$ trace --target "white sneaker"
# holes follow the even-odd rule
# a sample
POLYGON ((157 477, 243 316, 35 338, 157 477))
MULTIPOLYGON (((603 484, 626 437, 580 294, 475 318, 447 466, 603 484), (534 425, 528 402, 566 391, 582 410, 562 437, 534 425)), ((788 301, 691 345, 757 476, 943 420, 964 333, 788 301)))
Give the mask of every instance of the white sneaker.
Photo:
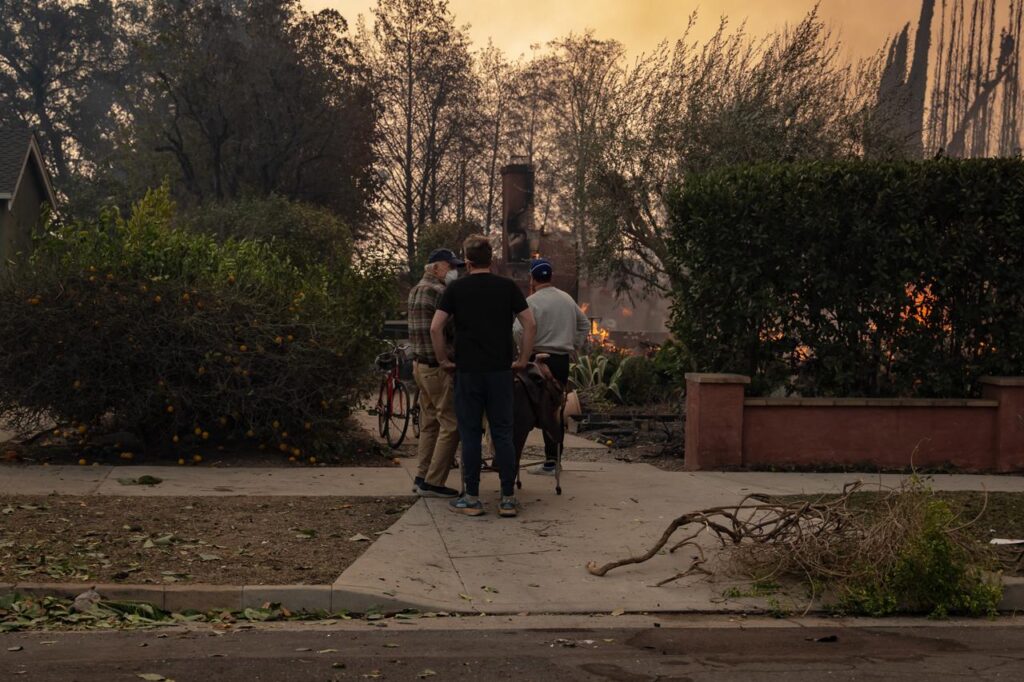
POLYGON ((556 472, 556 465, 547 466, 547 463, 541 463, 527 467, 527 472, 531 474, 537 475, 554 476, 556 472))

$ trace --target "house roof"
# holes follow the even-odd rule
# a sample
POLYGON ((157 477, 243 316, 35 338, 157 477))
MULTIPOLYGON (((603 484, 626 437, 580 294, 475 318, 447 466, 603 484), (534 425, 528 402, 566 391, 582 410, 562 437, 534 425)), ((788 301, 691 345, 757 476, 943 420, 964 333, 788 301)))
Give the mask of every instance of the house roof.
POLYGON ((18 129, 0 128, 0 200, 8 200, 14 197, 30 163, 34 163, 44 185, 46 195, 52 206, 56 206, 56 201, 47 171, 34 133, 27 129, 18 129))

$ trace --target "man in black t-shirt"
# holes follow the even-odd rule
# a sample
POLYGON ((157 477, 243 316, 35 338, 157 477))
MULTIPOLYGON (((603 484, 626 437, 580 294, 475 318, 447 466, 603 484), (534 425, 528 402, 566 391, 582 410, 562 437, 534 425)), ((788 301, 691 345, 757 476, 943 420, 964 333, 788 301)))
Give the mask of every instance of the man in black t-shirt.
POLYGON ((447 287, 437 307, 431 326, 431 337, 435 352, 442 367, 455 373, 455 407, 462 447, 463 496, 451 503, 452 511, 471 516, 483 515, 485 509, 478 498, 482 457, 482 417, 486 413, 495 449, 495 464, 501 480, 500 516, 516 516, 517 510, 514 487, 517 473, 512 435, 513 417, 513 369, 526 368, 532 350, 536 329, 534 317, 517 285, 511 280, 491 273, 492 249, 487 237, 472 235, 464 242, 464 254, 469 275, 455 281, 447 287), (448 357, 443 330, 450 316, 455 319, 455 362, 448 357), (524 331, 518 359, 513 359, 512 323, 517 317, 524 331))

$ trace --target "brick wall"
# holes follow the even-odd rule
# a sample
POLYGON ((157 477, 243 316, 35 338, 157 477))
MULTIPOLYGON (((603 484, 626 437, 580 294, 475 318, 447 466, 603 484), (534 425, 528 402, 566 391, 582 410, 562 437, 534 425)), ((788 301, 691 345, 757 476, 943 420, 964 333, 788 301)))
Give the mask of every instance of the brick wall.
POLYGON ((888 468, 953 466, 967 471, 1024 471, 1024 377, 984 377, 983 399, 973 400, 745 398, 744 389, 750 378, 740 375, 716 374, 687 374, 685 454, 687 468, 695 470, 742 466, 795 465, 864 465, 888 468))

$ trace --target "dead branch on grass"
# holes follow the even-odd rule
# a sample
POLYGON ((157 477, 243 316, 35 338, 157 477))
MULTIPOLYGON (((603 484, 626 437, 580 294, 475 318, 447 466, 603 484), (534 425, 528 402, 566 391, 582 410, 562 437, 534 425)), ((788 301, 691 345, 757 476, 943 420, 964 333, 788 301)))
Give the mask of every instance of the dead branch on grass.
POLYGON ((748 495, 737 504, 710 508, 685 514, 672 521, 655 544, 645 553, 600 565, 591 561, 587 567, 591 574, 602 577, 615 568, 646 562, 667 546, 672 553, 686 546, 696 547, 699 553, 684 570, 656 584, 661 586, 696 573, 709 574, 703 550, 696 540, 708 533, 726 553, 727 568, 760 582, 771 582, 788 578, 800 581, 807 587, 813 601, 826 586, 840 594, 853 594, 858 586, 884 584, 906 562, 907 548, 937 532, 951 544, 953 554, 972 562, 968 572, 989 567, 996 554, 964 531, 980 519, 987 504, 987 494, 980 513, 969 521, 947 509, 947 515, 935 514, 936 496, 918 477, 912 476, 893 489, 878 485, 878 495, 866 495, 861 482, 846 485, 840 494, 826 494, 810 500, 775 499, 759 494, 748 495), (682 529, 687 534, 679 541, 669 546, 671 538, 682 529))
POLYGON ((676 531, 685 527, 696 527, 691 533, 668 550, 673 553, 685 545, 694 545, 693 541, 705 532, 711 532, 723 546, 738 545, 747 542, 757 545, 780 545, 798 546, 809 536, 841 535, 848 526, 845 510, 850 496, 863 486, 858 482, 845 486, 840 497, 829 500, 824 496, 815 502, 778 503, 761 494, 750 494, 735 505, 715 507, 682 515, 671 522, 657 542, 644 554, 614 561, 600 566, 595 562, 590 562, 587 567, 591 574, 601 576, 618 567, 645 562, 654 556, 665 546, 676 531))

